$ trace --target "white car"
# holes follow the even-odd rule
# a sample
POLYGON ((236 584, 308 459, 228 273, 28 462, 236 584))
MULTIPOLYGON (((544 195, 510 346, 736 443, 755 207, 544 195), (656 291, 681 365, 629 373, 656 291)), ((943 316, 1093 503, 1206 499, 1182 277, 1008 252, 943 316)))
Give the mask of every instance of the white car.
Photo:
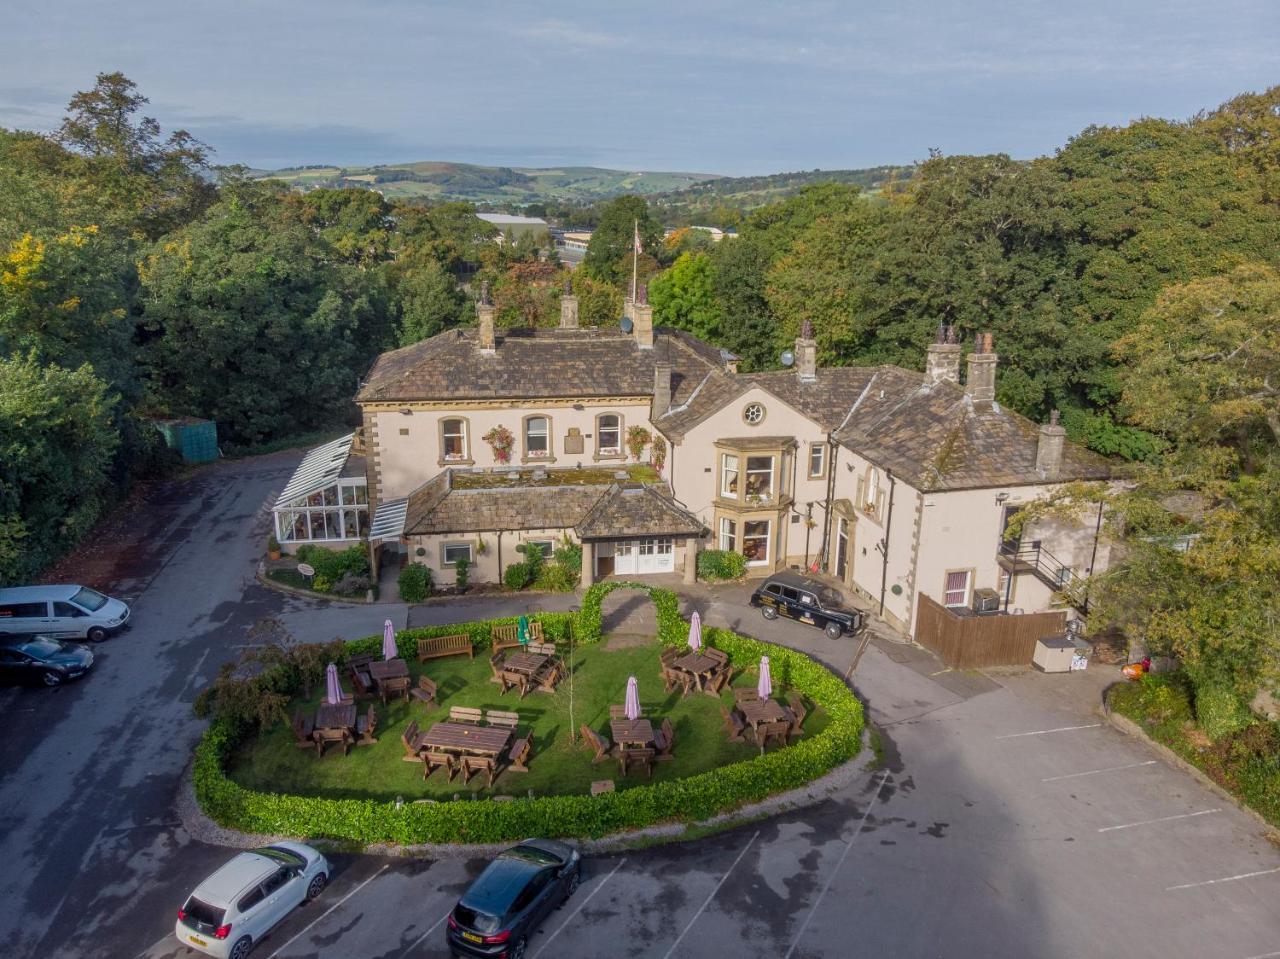
POLYGON ((178 911, 175 934, 182 944, 221 959, 245 959, 255 944, 297 906, 319 895, 327 883, 330 867, 324 856, 314 849, 301 843, 282 841, 254 850, 241 853, 200 884, 178 911))

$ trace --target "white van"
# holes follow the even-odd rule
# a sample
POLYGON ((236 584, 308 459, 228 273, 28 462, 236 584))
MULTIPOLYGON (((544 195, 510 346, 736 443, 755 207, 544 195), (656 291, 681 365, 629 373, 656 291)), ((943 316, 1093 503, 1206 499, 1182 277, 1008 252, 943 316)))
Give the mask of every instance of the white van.
POLYGON ((7 588, 0 588, 0 637, 29 634, 41 634, 60 638, 87 639, 98 643, 129 626, 130 610, 126 604, 89 588, 73 585, 50 585, 7 588))

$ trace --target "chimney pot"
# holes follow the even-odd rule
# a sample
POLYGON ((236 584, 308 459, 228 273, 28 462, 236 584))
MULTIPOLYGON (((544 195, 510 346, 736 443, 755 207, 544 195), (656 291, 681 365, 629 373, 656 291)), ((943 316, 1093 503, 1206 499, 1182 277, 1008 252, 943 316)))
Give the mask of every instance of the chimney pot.
POLYGON ((477 306, 478 328, 478 346, 482 354, 491 355, 496 353, 495 325, 494 321, 495 309, 490 299, 488 281, 484 281, 481 286, 480 298, 477 306))
POLYGON ((559 325, 561 329, 579 329, 579 300, 569 289, 566 282, 566 290, 562 294, 560 300, 561 315, 559 325))
POLYGON ((812 383, 817 381, 817 344, 814 338, 811 323, 807 317, 803 322, 800 335, 795 342, 795 358, 797 377, 801 383, 812 383))
POLYGON ((994 353, 991 334, 985 333, 977 335, 975 343, 975 352, 968 355, 968 367, 965 388, 966 392, 974 402, 989 403, 994 402, 998 356, 994 353))
POLYGON ((647 298, 647 284, 641 284, 638 288, 636 300, 631 306, 631 313, 637 345, 642 349, 652 349, 654 344, 653 309, 649 304, 647 298))
POLYGON ((1039 432, 1036 455, 1036 469, 1041 478, 1055 478, 1061 469, 1065 450, 1065 441, 1066 431, 1059 423, 1059 412, 1055 410, 1050 413, 1050 421, 1039 428, 1039 432))
POLYGON ((954 327, 940 324, 935 341, 927 349, 925 377, 927 385, 935 385, 944 381, 959 384, 959 374, 961 347, 956 341, 954 327))
POLYGON ((654 393, 651 419, 656 419, 666 413, 670 408, 672 396, 672 368, 670 363, 659 361, 654 368, 654 393))

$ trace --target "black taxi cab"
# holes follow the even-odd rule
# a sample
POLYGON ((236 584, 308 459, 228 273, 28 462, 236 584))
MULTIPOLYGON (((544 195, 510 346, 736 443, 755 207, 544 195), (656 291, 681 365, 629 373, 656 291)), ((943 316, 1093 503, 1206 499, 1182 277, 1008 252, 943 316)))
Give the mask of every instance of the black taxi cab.
POLYGON ((843 606, 840 594, 830 586, 792 571, 783 571, 768 577, 752 595, 750 601, 752 605, 758 607, 765 619, 773 620, 780 616, 823 629, 830 638, 837 639, 844 635, 854 635, 865 626, 864 614, 859 610, 843 606))

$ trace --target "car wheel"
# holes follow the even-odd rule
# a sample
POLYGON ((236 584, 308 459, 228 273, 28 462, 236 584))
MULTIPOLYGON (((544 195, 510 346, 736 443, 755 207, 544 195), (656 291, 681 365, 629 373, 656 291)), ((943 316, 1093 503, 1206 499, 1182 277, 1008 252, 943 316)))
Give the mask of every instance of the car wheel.
POLYGON ((62 674, 54 670, 47 670, 42 673, 42 683, 47 687, 55 687, 61 684, 63 678, 62 674))
POLYGON ((826 624, 824 630, 827 636, 833 640, 839 640, 843 634, 843 630, 840 624, 833 622, 826 624))
POLYGON ((581 883, 581 869, 574 871, 567 884, 566 889, 566 900, 574 895, 581 883))
POLYGON ((228 959, 247 959, 252 948, 252 941, 249 936, 245 936, 237 940, 228 954, 228 959))
POLYGON ((107 639, 108 635, 105 629, 101 627, 91 627, 87 633, 87 638, 94 643, 101 643, 107 639))
POLYGON ((527 943, 527 938, 521 937, 507 953, 508 959, 524 959, 527 943))
POLYGON ((306 891, 306 898, 308 901, 313 900, 318 897, 325 887, 327 883, 327 876, 323 873, 318 873, 310 882, 306 891))
POLYGON ((771 621, 776 619, 778 615, 777 611, 775 608, 767 606, 762 606, 761 609, 762 616, 767 620, 771 621))

